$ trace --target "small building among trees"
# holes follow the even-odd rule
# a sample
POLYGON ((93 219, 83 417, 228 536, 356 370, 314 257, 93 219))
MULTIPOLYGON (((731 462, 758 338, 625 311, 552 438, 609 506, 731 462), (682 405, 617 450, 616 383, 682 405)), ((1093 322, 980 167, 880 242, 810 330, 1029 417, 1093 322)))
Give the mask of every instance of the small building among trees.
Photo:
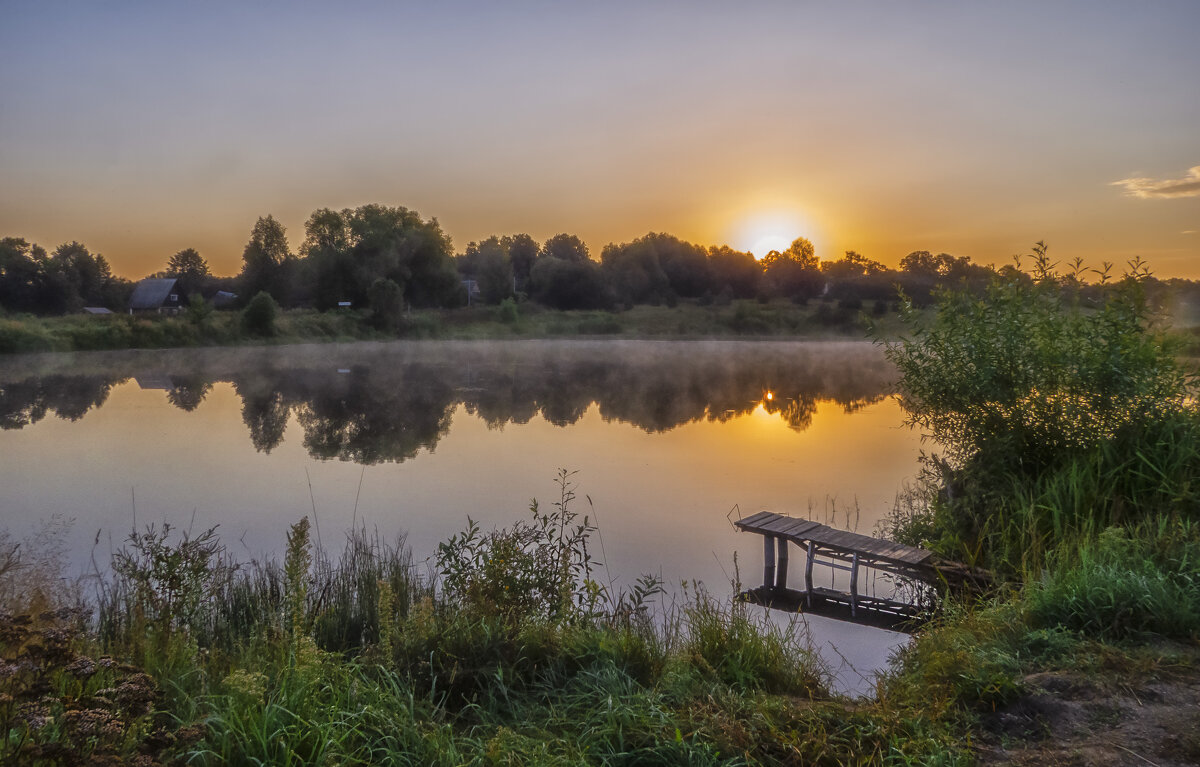
POLYGON ((178 287, 176 278, 146 278, 137 283, 130 298, 129 309, 130 314, 140 313, 177 314, 185 307, 184 297, 178 287))

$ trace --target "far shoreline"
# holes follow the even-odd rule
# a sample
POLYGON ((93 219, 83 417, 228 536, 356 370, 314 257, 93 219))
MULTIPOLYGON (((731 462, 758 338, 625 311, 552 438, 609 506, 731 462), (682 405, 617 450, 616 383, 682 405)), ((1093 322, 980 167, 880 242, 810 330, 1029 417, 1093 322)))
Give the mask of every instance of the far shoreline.
POLYGON ((0 355, 153 349, 185 349, 392 341, 398 340, 475 341, 588 339, 599 340, 868 340, 873 337, 893 337, 899 333, 899 315, 890 308, 870 314, 857 307, 837 303, 740 300, 721 305, 638 306, 622 311, 547 309, 534 304, 522 304, 515 317, 493 307, 441 310, 416 310, 406 313, 393 333, 375 328, 367 311, 343 310, 324 312, 306 309, 280 310, 267 332, 247 332, 240 312, 222 311, 194 317, 185 312, 174 316, 128 315, 37 317, 26 315, 0 317, 0 355))

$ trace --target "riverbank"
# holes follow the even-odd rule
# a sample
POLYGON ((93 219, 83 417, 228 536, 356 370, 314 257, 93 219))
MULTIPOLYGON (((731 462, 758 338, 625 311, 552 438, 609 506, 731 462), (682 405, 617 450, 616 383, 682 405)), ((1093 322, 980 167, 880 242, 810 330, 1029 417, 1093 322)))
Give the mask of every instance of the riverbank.
POLYGON ((17 763, 269 764, 645 764, 756 765, 797 764, 1193 764, 1200 755, 1200 649, 1194 641, 1135 631, 1076 630, 1070 623, 1093 612, 1046 617, 1036 585, 983 605, 952 605, 902 653, 868 699, 849 699, 830 694, 828 673, 800 633, 764 621, 749 605, 721 603, 697 585, 665 602, 653 577, 615 594, 591 579, 590 527, 574 513, 572 488, 568 485, 552 508, 490 533, 471 525, 443 543, 436 562, 437 583, 422 574, 403 543, 353 530, 339 553, 320 550, 310 542, 307 518, 291 527, 283 560, 235 562, 217 535, 149 528, 129 538, 113 557, 110 576, 70 581, 50 527, 43 538, 16 542, 0 535, 0 728, 0 758, 17 763))
POLYGON ((402 316, 393 331, 381 331, 368 311, 344 310, 324 313, 311 310, 279 311, 267 328, 248 328, 242 313, 230 311, 186 312, 175 317, 117 315, 49 317, 16 316, 0 317, 0 354, 16 353, 242 345, 397 339, 542 339, 572 337, 635 338, 763 337, 776 338, 862 338, 872 325, 885 335, 893 335, 899 328, 898 316, 885 305, 880 312, 862 312, 861 307, 814 301, 805 306, 786 301, 759 302, 746 300, 720 305, 682 302, 673 307, 638 306, 621 312, 549 310, 531 303, 449 310, 417 310, 402 316))

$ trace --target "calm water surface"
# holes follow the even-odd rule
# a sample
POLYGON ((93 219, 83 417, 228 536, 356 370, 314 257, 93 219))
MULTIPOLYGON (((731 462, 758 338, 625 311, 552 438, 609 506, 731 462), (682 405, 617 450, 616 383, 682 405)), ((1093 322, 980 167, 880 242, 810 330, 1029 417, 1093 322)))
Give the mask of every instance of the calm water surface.
MULTIPOLYGON (((599 524, 606 578, 627 586, 641 573, 658 574, 669 586, 698 579, 714 594, 728 595, 738 571, 749 586, 761 575, 761 539, 736 533, 728 521, 763 509, 808 516, 870 534, 916 465, 920 438, 906 427, 889 387, 892 371, 875 345, 855 342, 435 342, 55 355, 0 359, 0 524, 21 535, 55 512, 74 519, 69 546, 83 566, 94 549, 102 562, 133 526, 165 521, 198 530, 216 524, 233 553, 247 559, 281 552, 287 526, 314 510, 324 545, 337 549, 345 529, 361 524, 390 536, 404 533, 419 560, 473 518, 487 529, 527 516, 530 500, 555 501, 557 469, 576 470, 578 509, 599 524)), ((847 691, 862 691, 902 637, 891 633, 810 617, 804 620, 847 691)))

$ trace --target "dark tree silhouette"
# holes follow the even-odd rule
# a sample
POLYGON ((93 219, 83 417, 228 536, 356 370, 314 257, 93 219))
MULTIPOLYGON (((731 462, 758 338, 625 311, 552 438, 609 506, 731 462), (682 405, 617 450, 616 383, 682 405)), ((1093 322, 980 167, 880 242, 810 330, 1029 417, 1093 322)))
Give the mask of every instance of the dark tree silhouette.
POLYGON ((762 260, 764 271, 764 279, 769 291, 775 295, 801 299, 813 298, 823 292, 824 280, 819 268, 819 261, 816 256, 811 242, 805 238, 797 238, 785 252, 771 251, 762 260))
POLYGON ((241 293, 248 298, 264 291, 269 294, 278 302, 285 305, 290 301, 294 266, 294 258, 290 252, 285 229, 272 215, 257 220, 243 254, 243 268, 239 279, 241 293))
POLYGON ((552 258, 574 263, 584 263, 590 261, 590 254, 586 244, 575 235, 560 233, 546 240, 539 254, 539 259, 552 258))
POLYGON ((713 294, 726 294, 732 298, 752 298, 758 292, 763 270, 761 265, 751 253, 737 251, 727 246, 720 246, 709 249, 709 266, 711 277, 713 294))
POLYGON ((458 300, 462 289, 454 266, 450 240, 442 231, 436 219, 423 220, 417 212, 402 208, 372 204, 337 212, 322 208, 313 214, 306 225, 306 239, 302 249, 313 301, 321 309, 333 308, 341 301, 349 301, 356 306, 367 304, 370 287, 378 279, 391 280, 401 288, 405 301, 416 306, 451 306, 458 300))
POLYGON ((201 293, 206 286, 211 274, 206 260, 194 248, 186 248, 174 254, 169 258, 164 276, 176 278, 179 291, 183 294, 190 297, 201 293))

